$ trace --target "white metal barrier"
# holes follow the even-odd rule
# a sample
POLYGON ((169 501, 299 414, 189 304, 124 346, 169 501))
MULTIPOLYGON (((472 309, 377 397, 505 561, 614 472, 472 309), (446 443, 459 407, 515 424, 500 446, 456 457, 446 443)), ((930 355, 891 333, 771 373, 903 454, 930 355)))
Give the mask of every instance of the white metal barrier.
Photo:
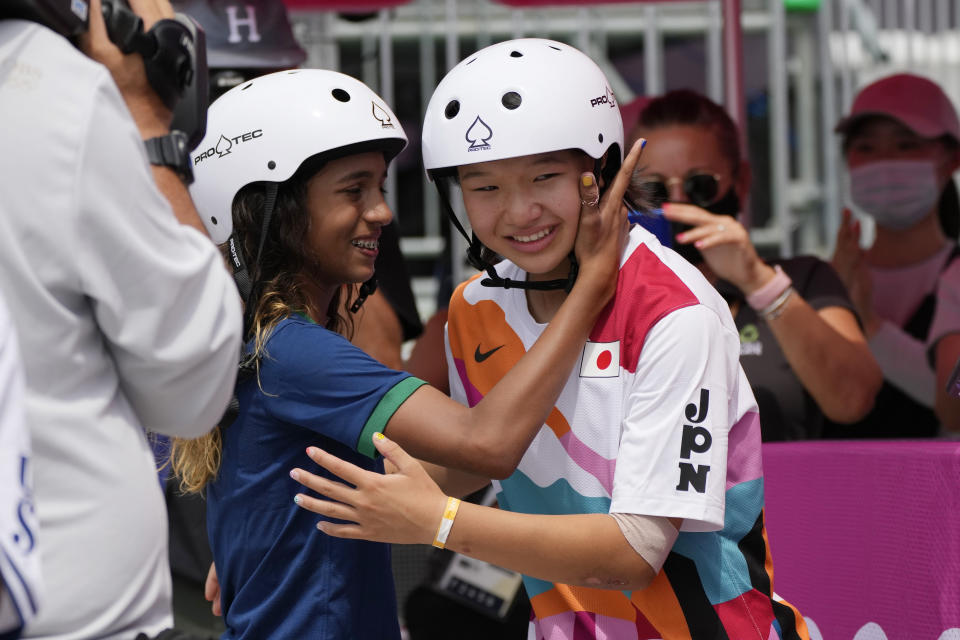
MULTIPOLYGON (((746 57, 745 84, 766 97, 767 144, 759 150, 752 144, 755 175, 769 175, 755 190, 752 233, 755 243, 767 252, 789 255, 799 252, 828 255, 843 205, 843 171, 833 127, 858 88, 876 77, 905 69, 938 80, 955 100, 960 94, 960 0, 823 0, 818 11, 787 13, 781 0, 744 0, 741 19, 746 57), (769 212, 756 210, 758 199, 769 212)), ((672 88, 690 85, 722 103, 724 82, 721 43, 722 19, 717 0, 702 2, 628 3, 518 10, 487 0, 415 0, 407 5, 380 11, 364 21, 318 10, 291 14, 296 36, 308 53, 307 65, 348 71, 357 63, 344 57, 347 48, 361 56, 359 76, 396 107, 396 69, 416 63, 420 110, 409 118, 417 123, 439 78, 465 55, 492 42, 514 37, 537 36, 564 40, 587 52, 604 68, 621 103, 641 92, 651 96, 672 88), (642 56, 641 81, 624 73, 613 53, 632 49, 642 56), (690 82, 672 67, 680 59, 690 69, 689 55, 698 55, 703 77, 690 82)), ((399 218, 419 215, 417 235, 405 234, 403 252, 412 260, 435 260, 452 241, 454 280, 467 276, 460 237, 446 237, 436 194, 421 173, 417 205, 397 211, 399 218)), ((396 209, 399 185, 394 174, 388 187, 390 203, 396 209)), ((418 290, 429 295, 431 285, 420 281, 418 290)))

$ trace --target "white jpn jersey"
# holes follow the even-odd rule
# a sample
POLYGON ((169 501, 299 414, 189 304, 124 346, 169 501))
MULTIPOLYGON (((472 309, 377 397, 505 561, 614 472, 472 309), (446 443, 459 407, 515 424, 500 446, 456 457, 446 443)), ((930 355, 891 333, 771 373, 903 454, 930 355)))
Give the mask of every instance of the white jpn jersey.
MULTIPOLYGON (((550 640, 590 638, 715 638, 720 627, 732 638, 805 638, 802 619, 790 606, 773 601, 762 515, 763 496, 759 420, 755 401, 739 362, 739 338, 727 304, 699 271, 640 227, 634 227, 622 259, 616 294, 600 316, 552 412, 512 475, 498 484, 500 506, 512 511, 543 514, 626 513, 684 519, 679 538, 650 588, 632 593, 575 587, 524 577, 536 618, 531 638, 550 640)), ((529 316, 524 291, 481 286, 482 274, 459 287, 451 301, 447 333, 447 352, 452 396, 473 406, 533 344, 546 326, 529 316)), ((501 277, 524 281, 527 274, 508 261, 496 265, 501 277)))
POLYGON ((1 20, 0 25, 0 122, 5 122, 0 169, 0 285, 19 337, 26 384, 26 413, 33 449, 34 491, 44 593, 36 618, 24 628, 27 638, 134 638, 140 631, 153 635, 172 624, 166 510, 146 430, 191 438, 204 434, 219 420, 232 392, 240 346, 241 308, 235 286, 211 240, 179 223, 155 185, 139 133, 108 71, 49 29, 21 20, 1 20))

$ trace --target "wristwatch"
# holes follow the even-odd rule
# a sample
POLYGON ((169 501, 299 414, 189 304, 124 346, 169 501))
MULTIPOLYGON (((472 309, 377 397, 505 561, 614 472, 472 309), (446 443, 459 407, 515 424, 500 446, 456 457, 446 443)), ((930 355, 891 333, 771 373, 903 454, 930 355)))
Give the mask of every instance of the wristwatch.
POLYGON ((187 186, 193 182, 193 175, 189 151, 187 147, 188 135, 176 129, 166 135, 147 139, 144 143, 149 161, 154 165, 168 167, 174 170, 187 186))

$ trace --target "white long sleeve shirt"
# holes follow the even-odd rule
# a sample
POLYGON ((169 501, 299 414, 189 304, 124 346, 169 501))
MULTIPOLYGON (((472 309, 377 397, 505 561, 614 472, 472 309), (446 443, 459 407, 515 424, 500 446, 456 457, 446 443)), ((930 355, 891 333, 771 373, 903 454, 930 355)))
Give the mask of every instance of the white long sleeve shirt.
POLYGON ((131 638, 141 631, 154 634, 171 623, 166 514, 145 429, 176 436, 196 437, 208 431, 220 417, 233 389, 241 328, 240 299, 214 245, 198 231, 179 224, 154 183, 139 134, 107 70, 79 53, 63 37, 29 22, 0 21, 0 121, 5 125, 0 155, 0 289, 6 295, 20 340, 26 380, 26 407, 34 451, 35 499, 40 526, 41 564, 46 585, 44 604, 24 636, 48 638, 131 638))
POLYGON ((17 339, 5 302, 0 298, 0 637, 18 631, 35 616, 42 601, 42 583, 35 511, 33 504, 31 449, 24 408, 24 384, 22 366, 17 339))

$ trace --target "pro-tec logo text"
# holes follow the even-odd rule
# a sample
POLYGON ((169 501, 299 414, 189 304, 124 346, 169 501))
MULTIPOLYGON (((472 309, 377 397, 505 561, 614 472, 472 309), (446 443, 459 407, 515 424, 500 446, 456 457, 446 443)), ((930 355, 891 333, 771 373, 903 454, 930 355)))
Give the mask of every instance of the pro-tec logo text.
POLYGON ((590 102, 591 107, 596 107, 600 105, 607 105, 611 108, 617 107, 617 104, 613 92, 609 87, 607 87, 604 95, 591 99, 590 102))
POLYGON ((211 158, 215 155, 221 158, 231 153, 233 146, 244 142, 248 142, 257 138, 262 137, 263 133, 262 129, 258 129, 244 133, 234 137, 228 137, 222 134, 221 135, 215 147, 211 147, 203 151, 195 157, 194 161, 195 165, 206 159, 211 158))

